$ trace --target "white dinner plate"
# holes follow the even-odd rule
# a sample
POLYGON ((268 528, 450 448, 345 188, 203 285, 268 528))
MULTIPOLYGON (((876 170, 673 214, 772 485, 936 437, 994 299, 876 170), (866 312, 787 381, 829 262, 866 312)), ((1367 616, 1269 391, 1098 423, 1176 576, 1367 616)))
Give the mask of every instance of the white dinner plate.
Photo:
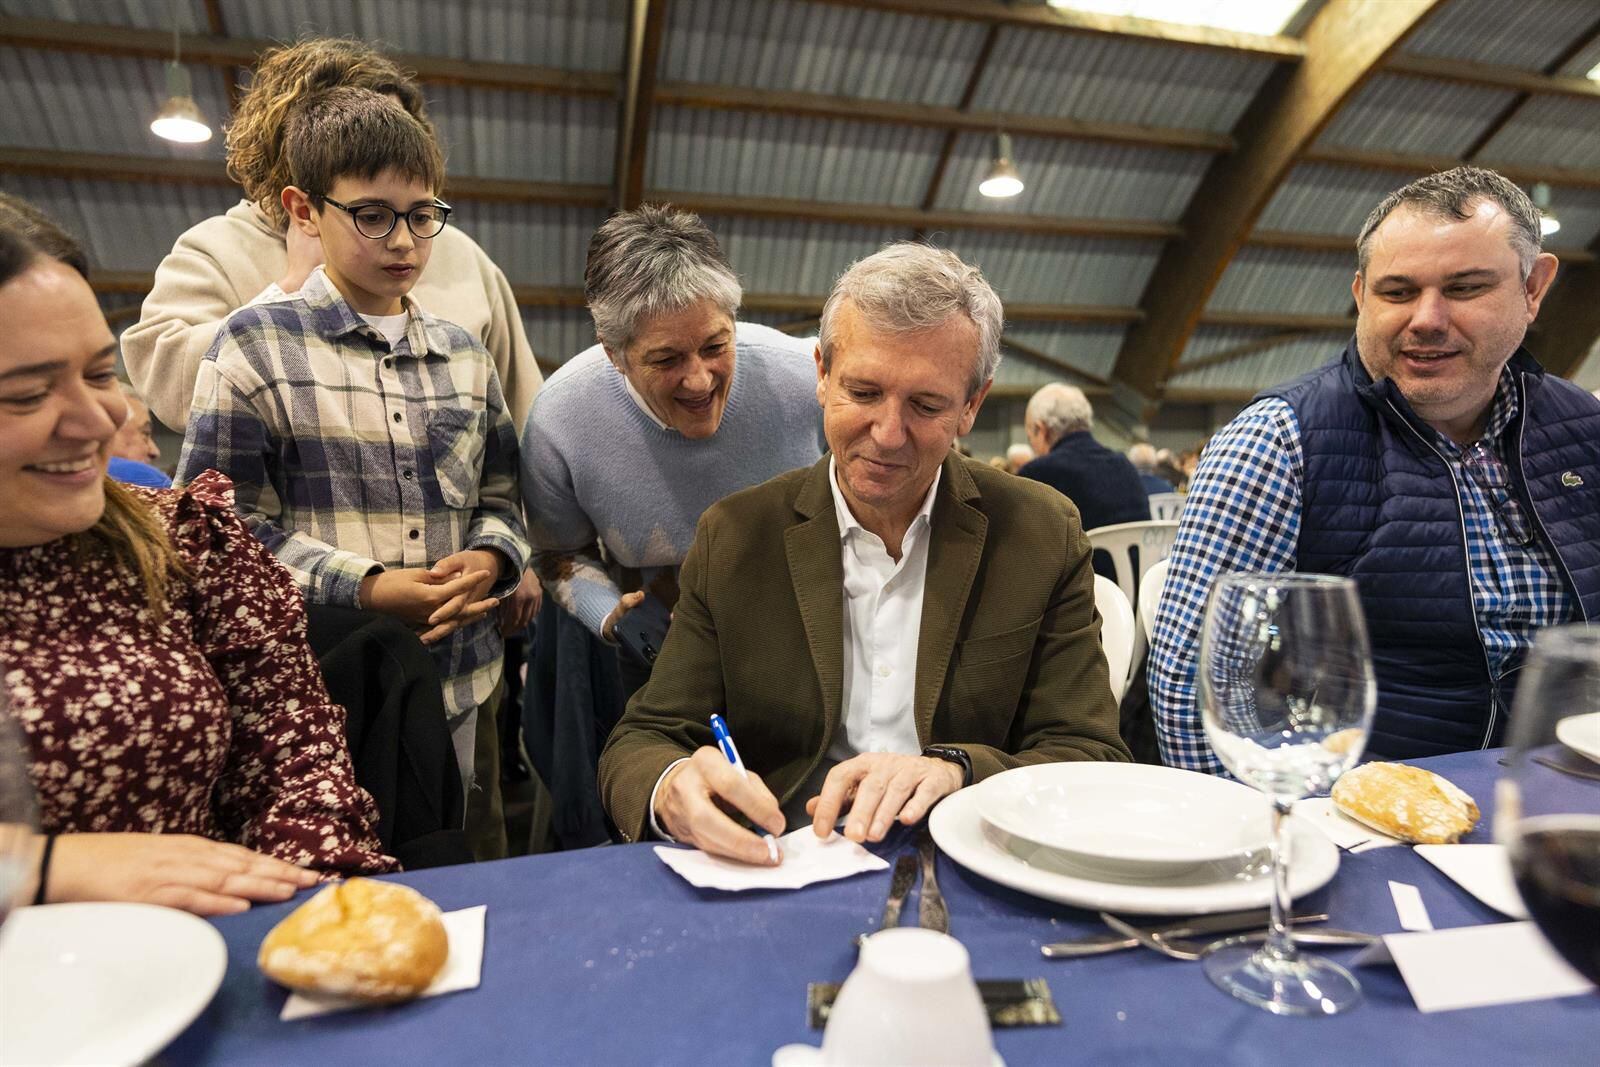
MULTIPOLYGON (((1203 914, 1268 906, 1271 891, 1270 873, 1261 870, 1251 877, 1234 876, 1231 863, 1207 864, 1176 876, 1152 877, 1135 881, 1101 881, 1093 868, 1072 864, 1058 852, 1015 838, 985 824, 978 811, 974 789, 965 789, 948 796, 936 806, 929 820, 932 837, 952 860, 983 877, 1033 896, 1094 910, 1163 915, 1203 914)), ((1301 819, 1291 820, 1293 860, 1290 877, 1291 894, 1298 898, 1327 884, 1339 868, 1339 853, 1325 835, 1301 819)))
POLYGON ((1566 717, 1557 723, 1556 734, 1559 741, 1591 760, 1600 763, 1600 712, 1566 717))
POLYGON ((158 1053, 206 1007, 220 985, 226 969, 226 947, 220 934, 207 922, 188 913, 151 905, 124 903, 65 903, 17 909, 0 929, 0 1064, 54 1065, 59 1064, 135 1065, 158 1053))
POLYGON ((1270 812, 1260 792, 1238 782, 1184 769, 1125 763, 1067 762, 1016 768, 991 777, 975 787, 975 800, 982 819, 1013 837, 1068 854, 1070 858, 1124 875, 1171 874, 1217 861, 1239 861, 1270 846, 1270 812))

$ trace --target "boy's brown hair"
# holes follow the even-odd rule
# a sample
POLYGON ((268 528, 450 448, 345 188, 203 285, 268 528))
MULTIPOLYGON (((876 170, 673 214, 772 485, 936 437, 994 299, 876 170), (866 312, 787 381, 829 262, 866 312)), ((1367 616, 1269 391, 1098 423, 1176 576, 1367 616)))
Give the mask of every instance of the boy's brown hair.
POLYGON ((326 90, 348 85, 392 96, 433 135, 421 91, 410 74, 368 44, 348 38, 309 38, 265 52, 225 134, 228 176, 241 185, 248 199, 257 204, 280 228, 288 222, 278 197, 285 186, 292 184, 283 155, 288 115, 300 101, 326 90))
POLYGON ((289 183, 305 191, 319 210, 330 188, 342 177, 369 179, 391 170, 427 185, 436 195, 443 186, 445 161, 432 132, 391 98, 370 90, 346 86, 323 91, 302 101, 289 115, 285 125, 284 154, 289 183))

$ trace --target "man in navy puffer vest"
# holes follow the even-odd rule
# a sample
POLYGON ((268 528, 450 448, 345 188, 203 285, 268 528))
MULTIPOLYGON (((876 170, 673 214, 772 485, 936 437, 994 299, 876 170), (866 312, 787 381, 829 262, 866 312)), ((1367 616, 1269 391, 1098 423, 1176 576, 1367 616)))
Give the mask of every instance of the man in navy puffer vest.
POLYGON ((1205 597, 1219 572, 1295 570, 1351 576, 1357 582, 1367 619, 1378 683, 1378 708, 1368 752, 1388 758, 1415 757, 1501 744, 1518 672, 1537 628, 1600 617, 1600 400, 1544 370, 1519 346, 1557 272, 1556 257, 1540 251, 1539 213, 1522 190, 1492 171, 1463 167, 1422 178, 1388 196, 1369 217, 1357 241, 1358 267, 1352 287, 1358 310, 1357 336, 1335 360, 1300 378, 1266 390, 1214 438, 1205 452, 1185 507, 1152 643, 1150 685, 1163 757, 1173 765, 1216 771, 1195 704, 1195 668, 1205 597))

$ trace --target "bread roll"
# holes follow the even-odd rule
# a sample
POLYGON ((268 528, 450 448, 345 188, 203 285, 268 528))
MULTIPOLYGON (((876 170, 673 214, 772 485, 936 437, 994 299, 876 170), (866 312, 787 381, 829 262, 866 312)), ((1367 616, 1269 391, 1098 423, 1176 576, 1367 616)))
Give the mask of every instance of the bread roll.
POLYGON ((1332 789, 1332 799, 1341 812, 1380 832, 1410 843, 1429 844, 1455 843, 1478 823, 1479 810, 1471 797, 1448 780, 1425 769, 1393 763, 1376 762, 1362 765, 1344 774, 1332 789))
POLYGON ((383 1002, 409 999, 429 987, 448 957, 448 940, 437 905, 406 886, 356 877, 322 889, 271 930, 259 949, 258 966, 268 977, 295 990, 383 1002))

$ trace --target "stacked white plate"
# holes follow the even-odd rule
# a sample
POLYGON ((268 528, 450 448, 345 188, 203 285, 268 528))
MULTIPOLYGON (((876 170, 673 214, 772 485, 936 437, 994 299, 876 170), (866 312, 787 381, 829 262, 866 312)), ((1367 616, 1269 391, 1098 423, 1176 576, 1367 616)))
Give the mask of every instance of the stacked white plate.
POLYGON ((1565 717, 1556 724, 1556 736, 1561 742, 1592 761, 1600 762, 1600 712, 1565 717))
MULTIPOLYGON (((947 797, 934 811, 929 824, 936 842, 957 863, 996 882, 1045 899, 1092 909, 1151 914, 1187 915, 1267 906, 1271 895, 1269 802, 1263 794, 1240 783, 1190 771, 1145 765, 1075 762, 1017 768, 947 797)), ((1298 897, 1326 885, 1338 868, 1338 849, 1314 826, 1292 819, 1290 892, 1298 897)))

